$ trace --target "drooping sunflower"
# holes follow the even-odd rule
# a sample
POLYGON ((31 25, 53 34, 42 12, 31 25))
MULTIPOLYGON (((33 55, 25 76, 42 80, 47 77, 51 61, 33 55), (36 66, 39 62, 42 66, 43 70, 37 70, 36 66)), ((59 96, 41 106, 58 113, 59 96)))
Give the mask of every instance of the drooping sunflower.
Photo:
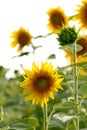
POLYGON ((54 92, 57 92, 59 88, 60 89, 63 89, 60 84, 62 82, 63 78, 60 77, 57 72, 57 69, 53 69, 53 67, 51 63, 45 62, 44 64, 42 61, 41 66, 37 66, 34 62, 32 65, 32 69, 31 71, 26 69, 24 69, 25 74, 24 79, 23 83, 22 81, 21 83, 21 87, 25 89, 24 90, 23 93, 27 95, 25 98, 25 101, 32 100, 32 103, 40 104, 42 107, 49 101, 49 97, 53 99, 54 99, 54 92))
POLYGON ((62 27, 68 25, 68 16, 65 15, 64 10, 61 9, 61 7, 56 7, 58 8, 50 8, 47 12, 47 13, 49 17, 48 21, 49 21, 47 25, 48 29, 51 30, 52 33, 58 33, 58 30, 62 27))
MULTIPOLYGON (((80 45, 82 48, 81 50, 77 51, 77 62, 82 62, 87 61, 87 56, 81 56, 84 55, 86 52, 87 54, 87 36, 83 36, 78 40, 77 40, 76 44, 80 45)), ((70 50, 64 49, 64 50, 66 54, 66 56, 65 57, 69 60, 72 65, 73 61, 73 54, 70 50)))
POLYGON ((78 21, 81 27, 81 29, 87 29, 87 0, 82 0, 82 5, 78 5, 77 4, 78 8, 79 9, 75 10, 77 12, 77 16, 76 14, 75 17, 73 19, 78 21))
POLYGON ((31 44, 32 35, 25 29, 22 27, 17 31, 12 32, 10 37, 14 39, 12 43, 11 41, 11 47, 14 48, 17 44, 18 46, 18 50, 16 51, 22 51, 23 47, 27 45, 31 44))

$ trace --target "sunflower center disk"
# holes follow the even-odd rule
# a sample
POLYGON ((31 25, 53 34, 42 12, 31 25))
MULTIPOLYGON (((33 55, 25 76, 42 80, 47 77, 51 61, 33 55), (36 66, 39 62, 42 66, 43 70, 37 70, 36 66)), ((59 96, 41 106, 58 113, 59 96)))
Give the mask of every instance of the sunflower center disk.
POLYGON ((46 88, 48 86, 48 82, 47 79, 43 78, 39 78, 38 81, 38 87, 44 89, 42 88, 46 88))
POLYGON ((58 23, 60 23, 60 21, 58 17, 56 15, 54 18, 54 22, 57 26, 58 23))
POLYGON ((19 35, 18 40, 18 41, 21 45, 22 46, 26 45, 28 43, 29 39, 29 38, 26 33, 23 33, 23 32, 19 35))

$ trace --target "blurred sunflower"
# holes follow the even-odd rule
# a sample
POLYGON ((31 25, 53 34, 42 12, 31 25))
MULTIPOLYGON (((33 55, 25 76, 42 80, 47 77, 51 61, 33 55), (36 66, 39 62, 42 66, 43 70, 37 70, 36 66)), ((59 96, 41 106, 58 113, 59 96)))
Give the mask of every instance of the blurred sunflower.
MULTIPOLYGON (((81 37, 78 41, 77 39, 76 45, 77 44, 79 45, 83 48, 77 52, 77 62, 82 62, 87 61, 87 56, 81 56, 84 55, 86 52, 87 54, 87 36, 85 36, 81 37)), ((70 50, 64 49, 64 50, 66 54, 66 56, 65 57, 69 60, 72 65, 73 61, 73 54, 70 50)))
POLYGON ((50 30, 54 33, 58 33, 58 30, 62 27, 67 25, 68 23, 68 17, 65 15, 64 10, 61 9, 61 7, 56 7, 58 8, 50 8, 47 12, 48 16, 49 14, 49 20, 48 18, 49 22, 47 25, 47 26, 49 29, 50 30))
POLYGON ((84 36, 78 40, 77 43, 78 45, 82 46, 82 49, 81 50, 77 52, 77 55, 78 57, 86 53, 87 53, 87 36, 84 36))
POLYGON ((22 51, 23 47, 27 45, 31 44, 32 35, 25 29, 21 27, 18 31, 16 31, 12 32, 10 37, 15 39, 13 40, 15 41, 11 42, 11 47, 14 48, 17 44, 18 46, 18 50, 16 51, 20 52, 18 51, 22 51))
POLYGON ((74 16, 74 20, 80 21, 79 22, 80 26, 81 24, 81 29, 87 29, 87 0, 82 0, 82 5, 78 5, 77 4, 78 8, 76 11, 78 14, 74 16))
POLYGON ((25 88, 24 89, 24 92, 23 93, 28 95, 25 97, 25 101, 32 100, 32 103, 36 103, 36 104, 40 103, 41 107, 43 107, 45 103, 46 105, 47 101, 48 103, 49 97, 53 99, 54 99, 54 97, 53 93, 58 91, 58 89, 63 89, 60 85, 61 81, 62 83, 63 78, 60 78, 60 77, 57 72, 57 69, 53 69, 53 67, 51 63, 46 62, 44 63, 42 62, 40 67, 38 66, 34 63, 32 65, 32 69, 31 71, 26 69, 24 69, 24 71, 26 75, 25 77, 24 75, 24 80, 25 81, 21 82, 21 87, 25 88))

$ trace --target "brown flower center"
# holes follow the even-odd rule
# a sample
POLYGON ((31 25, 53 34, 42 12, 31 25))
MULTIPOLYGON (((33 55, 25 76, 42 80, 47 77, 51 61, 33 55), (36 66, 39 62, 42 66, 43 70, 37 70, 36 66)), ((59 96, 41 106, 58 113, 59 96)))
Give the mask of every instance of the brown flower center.
POLYGON ((64 17, 60 14, 62 13, 56 12, 58 13, 54 13, 51 17, 52 24, 57 27, 62 27, 64 25, 62 24, 66 24, 65 23, 64 17))
POLYGON ((37 84, 39 88, 44 89, 46 89, 49 85, 48 79, 45 77, 39 77, 37 80, 37 84))
POLYGON ((34 84, 33 87, 34 85, 34 90, 38 91, 39 93, 43 93, 49 90, 49 89, 52 85, 53 81, 51 78, 51 76, 50 78, 47 74, 47 76, 40 76, 35 79, 33 83, 34 84))
POLYGON ((27 45, 29 41, 29 37, 27 33, 23 32, 21 32, 18 37, 18 43, 22 46, 23 46, 27 45))

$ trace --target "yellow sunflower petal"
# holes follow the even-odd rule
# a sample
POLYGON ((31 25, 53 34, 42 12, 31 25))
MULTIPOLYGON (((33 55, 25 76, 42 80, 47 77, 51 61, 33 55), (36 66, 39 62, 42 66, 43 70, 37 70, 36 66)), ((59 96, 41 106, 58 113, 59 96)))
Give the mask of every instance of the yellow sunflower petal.
POLYGON ((78 7, 79 8, 75 10, 78 14, 73 17, 73 20, 75 20, 79 22, 81 29, 87 29, 87 0, 82 0, 82 1, 81 5, 77 5, 78 7))
POLYGON ((39 71, 39 67, 34 63, 32 63, 32 70, 38 72, 39 71))
POLYGON ((28 69, 24 68, 23 67, 23 71, 27 74, 28 77, 30 75, 30 71, 28 69))
POLYGON ((56 74, 58 73, 54 73, 54 69, 55 70, 54 68, 53 70, 52 63, 45 62, 44 64, 42 61, 41 66, 39 66, 34 63, 32 65, 32 69, 31 71, 26 69, 24 69, 24 71, 27 76, 25 76, 24 81, 21 82, 21 85, 24 90, 24 94, 27 94, 26 98, 25 96, 25 101, 32 100, 32 103, 40 104, 42 108, 49 100, 49 97, 53 99, 54 99, 54 92, 57 92, 57 89, 62 89, 62 86, 59 84, 62 82, 63 78, 59 78, 61 77, 56 74), (28 76, 29 75, 31 76, 28 76))
POLYGON ((14 42, 11 42, 11 47, 13 48, 17 45, 16 41, 12 41, 14 42))
POLYGON ((54 99, 54 96, 52 92, 49 93, 50 98, 54 99))

